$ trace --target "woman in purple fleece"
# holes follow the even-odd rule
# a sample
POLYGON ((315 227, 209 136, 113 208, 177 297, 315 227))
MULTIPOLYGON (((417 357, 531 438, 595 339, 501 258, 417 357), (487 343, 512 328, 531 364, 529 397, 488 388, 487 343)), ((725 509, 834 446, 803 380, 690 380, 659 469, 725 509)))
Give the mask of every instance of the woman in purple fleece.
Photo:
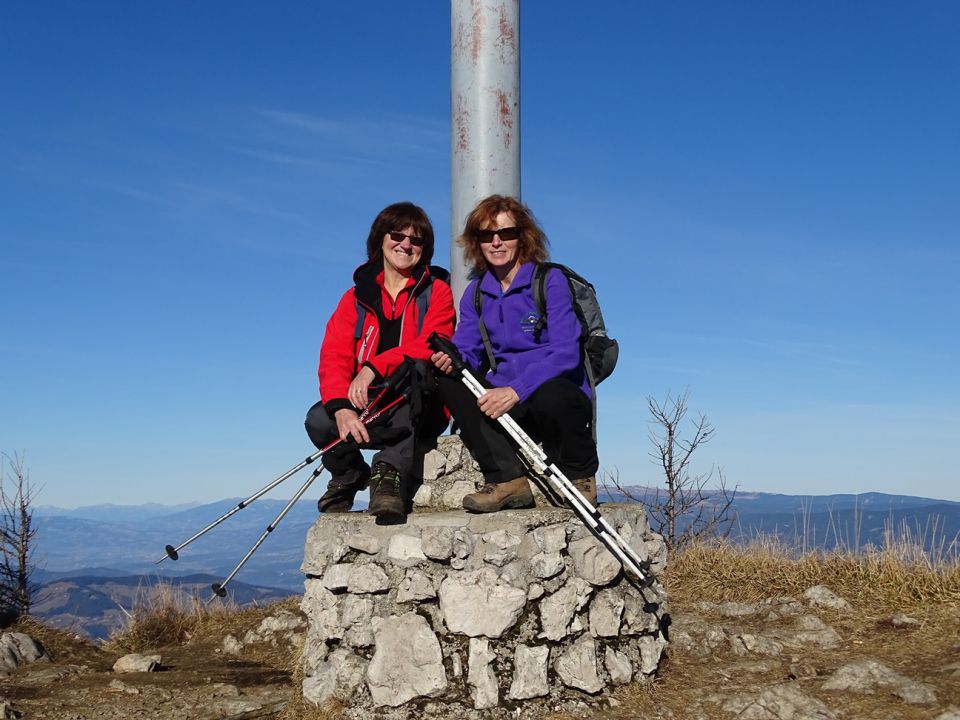
POLYGON ((477 400, 463 384, 447 376, 451 371, 450 357, 442 353, 433 354, 432 361, 444 373, 439 380, 443 400, 460 427, 462 439, 478 463, 486 481, 484 487, 463 499, 465 509, 475 512, 492 512, 507 508, 530 507, 535 503, 523 466, 509 437, 497 422, 491 422, 508 411, 591 503, 596 504, 595 474, 599 464, 592 429, 592 395, 583 362, 580 340, 581 328, 566 278, 557 270, 548 271, 545 290, 547 324, 537 341, 533 332, 539 318, 531 282, 536 265, 548 259, 547 239, 529 209, 515 198, 493 195, 481 201, 468 217, 460 241, 467 263, 473 265, 473 279, 461 296, 459 325, 452 339, 466 364, 474 371, 486 371, 485 384, 491 389, 477 400), (475 303, 477 284, 481 295, 481 311, 496 365, 490 369, 475 303))

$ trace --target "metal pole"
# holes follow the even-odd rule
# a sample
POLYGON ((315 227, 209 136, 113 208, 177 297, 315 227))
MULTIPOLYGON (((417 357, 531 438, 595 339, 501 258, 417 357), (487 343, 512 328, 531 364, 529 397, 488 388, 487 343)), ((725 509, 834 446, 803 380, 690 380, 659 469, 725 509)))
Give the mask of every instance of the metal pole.
POLYGON ((520 198, 520 129, 519 0, 451 0, 451 131, 452 162, 451 257, 452 288, 457 306, 467 283, 468 270, 456 241, 462 231, 466 217, 478 201, 494 193, 520 198))

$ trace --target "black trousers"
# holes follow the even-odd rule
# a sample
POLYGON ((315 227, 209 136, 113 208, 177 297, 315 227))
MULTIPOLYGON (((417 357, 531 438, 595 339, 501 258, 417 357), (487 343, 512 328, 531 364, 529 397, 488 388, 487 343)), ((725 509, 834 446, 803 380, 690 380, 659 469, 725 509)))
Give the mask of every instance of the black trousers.
MULTIPOLYGON (((515 406, 510 414, 534 441, 541 443, 548 458, 571 480, 594 476, 599 468, 597 450, 592 434, 593 411, 591 402, 577 385, 565 378, 554 378, 544 383, 525 401, 515 406)), ((438 373, 441 398, 459 426, 462 439, 479 465, 487 483, 507 482, 525 474, 525 467, 518 457, 515 444, 500 424, 483 414, 477 405, 477 399, 461 381, 438 373)))

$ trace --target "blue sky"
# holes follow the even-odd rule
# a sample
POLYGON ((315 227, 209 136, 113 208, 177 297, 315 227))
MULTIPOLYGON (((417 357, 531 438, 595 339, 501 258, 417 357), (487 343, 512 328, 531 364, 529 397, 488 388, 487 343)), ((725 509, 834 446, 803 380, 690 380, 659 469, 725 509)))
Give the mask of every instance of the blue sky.
MULTIPOLYGON (((649 456, 647 398, 690 390, 690 406, 717 426, 716 438, 700 451, 695 470, 718 466, 743 489, 797 494, 878 491, 960 500, 960 383, 957 379, 960 239, 960 7, 952 2, 710 2, 573 4, 523 0, 521 11, 523 195, 551 237, 553 256, 596 282, 612 334, 621 341, 621 365, 600 390, 601 465, 628 483, 656 484, 661 476, 649 456)), ((360 259, 371 219, 388 202, 411 199, 429 211, 440 239, 436 259, 448 262, 449 211, 449 3, 62 2, 3 3, 0 21, 0 450, 23 453, 43 504, 186 502, 249 494, 311 452, 301 420, 316 397, 316 360, 324 324, 360 259)))

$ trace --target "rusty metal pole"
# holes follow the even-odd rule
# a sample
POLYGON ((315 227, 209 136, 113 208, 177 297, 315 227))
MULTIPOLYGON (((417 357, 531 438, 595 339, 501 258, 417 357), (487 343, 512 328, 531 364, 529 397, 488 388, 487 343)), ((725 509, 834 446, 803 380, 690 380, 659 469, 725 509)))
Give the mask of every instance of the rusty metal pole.
POLYGON ((457 304, 466 286, 468 270, 456 241, 462 231, 466 217, 478 201, 494 193, 520 197, 520 131, 519 0, 451 0, 451 105, 452 155, 451 268, 454 299, 457 304))

